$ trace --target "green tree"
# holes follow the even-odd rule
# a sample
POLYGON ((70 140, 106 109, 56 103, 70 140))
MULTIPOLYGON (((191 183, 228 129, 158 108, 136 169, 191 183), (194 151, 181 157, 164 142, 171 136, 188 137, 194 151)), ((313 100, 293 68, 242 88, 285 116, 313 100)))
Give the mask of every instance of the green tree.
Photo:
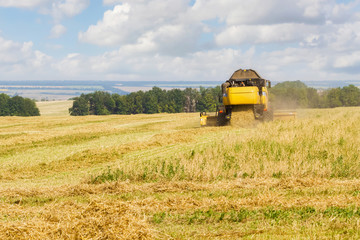
POLYGON ((76 97, 74 100, 73 105, 69 110, 70 115, 75 116, 82 116, 89 115, 89 102, 87 98, 86 98, 84 94, 83 93, 80 97, 76 97))
POLYGON ((135 114, 139 114, 144 113, 143 102, 144 104, 144 92, 142 91, 138 91, 136 95, 134 101, 135 99, 134 104, 134 109, 133 113, 135 114))
POLYGON ((338 107, 342 106, 341 97, 341 89, 339 88, 333 88, 329 90, 326 95, 326 101, 327 107, 338 107))
POLYGON ((222 102, 222 94, 221 87, 219 86, 217 86, 213 88, 210 88, 212 95, 215 101, 217 106, 221 104, 222 102))
POLYGON ((316 89, 312 88, 307 88, 307 93, 308 105, 307 107, 313 108, 317 108, 321 106, 320 102, 320 98, 318 93, 316 89))
POLYGON ((20 96, 16 96, 12 97, 12 98, 5 94, 0 94, 0 116, 40 116, 40 113, 34 101, 28 98, 24 98, 20 96))
POLYGON ((24 110, 25 108, 24 116, 40 116, 40 112, 36 105, 36 103, 32 100, 28 98, 25 98, 24 101, 24 110))
POLYGON ((172 112, 179 113, 184 111, 185 97, 184 92, 179 89, 172 89, 167 92, 167 97, 169 104, 169 108, 175 110, 172 112))
POLYGON ((134 92, 127 95, 126 99, 126 103, 129 107, 128 115, 129 114, 139 114, 144 112, 143 106, 144 92, 140 91, 136 92, 134 92))
POLYGON ((195 112, 196 110, 196 106, 198 101, 200 97, 200 96, 199 92, 195 89, 191 88, 186 88, 184 91, 185 102, 184 109, 185 112, 195 112))
POLYGON ((10 114, 9 103, 10 97, 7 95, 3 93, 1 93, 0 96, 0 116, 9 116, 10 114))
POLYGON ((346 86, 341 89, 340 100, 342 102, 343 106, 359 106, 360 104, 360 89, 353 85, 348 85, 350 86, 346 86))
POLYGON ((154 92, 150 90, 150 91, 145 92, 144 97, 143 107, 144 113, 150 114, 157 113, 159 109, 158 106, 158 102, 157 97, 154 92))
POLYGON ((308 93, 308 88, 305 84, 298 80, 299 81, 288 81, 279 83, 270 89, 270 98, 272 105, 278 108, 288 108, 307 107, 309 106, 308 93))
POLYGON ((115 107, 113 113, 116 114, 128 114, 129 110, 126 99, 126 95, 120 96, 122 95, 117 94, 113 94, 112 97, 115 103, 115 107))
POLYGON ((206 111, 204 112, 212 112, 216 111, 216 100, 217 96, 214 96, 213 92, 211 88, 206 88, 200 87, 200 97, 197 103, 196 109, 200 112, 206 111))
POLYGON ((8 105, 9 103, 10 114, 13 116, 24 116, 25 111, 24 100, 21 96, 15 96, 10 99, 8 105))
POLYGON ((107 92, 99 91, 97 91, 93 93, 88 95, 89 100, 90 104, 89 111, 91 114, 98 115, 107 115, 112 113, 115 107, 115 103, 111 96, 111 94, 107 92))
POLYGON ((151 91, 154 95, 155 96, 156 96, 158 108, 157 112, 160 113, 164 112, 168 112, 168 99, 167 95, 166 90, 162 90, 161 88, 157 87, 153 87, 151 91))

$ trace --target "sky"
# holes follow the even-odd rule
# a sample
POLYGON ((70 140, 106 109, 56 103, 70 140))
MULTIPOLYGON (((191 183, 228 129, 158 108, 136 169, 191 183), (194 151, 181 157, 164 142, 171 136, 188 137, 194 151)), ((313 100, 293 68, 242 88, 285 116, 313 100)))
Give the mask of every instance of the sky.
POLYGON ((10 81, 19 80, 108 80, 131 81, 135 80, 168 81, 220 81, 228 79, 236 69, 255 69, 264 78, 275 81, 360 80, 360 0, 113 0, 0 0, 0 80, 10 81))

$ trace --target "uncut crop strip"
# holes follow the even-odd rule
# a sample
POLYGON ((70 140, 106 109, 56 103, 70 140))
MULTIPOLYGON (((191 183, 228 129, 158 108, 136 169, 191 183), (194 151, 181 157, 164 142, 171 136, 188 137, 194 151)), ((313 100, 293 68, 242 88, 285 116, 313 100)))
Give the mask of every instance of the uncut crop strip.
MULTIPOLYGON (((133 161, 137 159, 147 159, 155 157, 159 157, 174 156, 173 154, 177 153, 191 150, 200 146, 207 146, 212 143, 215 139, 222 135, 217 132, 211 132, 210 134, 202 135, 199 134, 196 139, 190 142, 186 143, 179 143, 167 145, 158 148, 154 148, 144 151, 142 151, 130 153, 125 156, 124 157, 129 161, 133 161)), ((174 135, 176 135, 176 132, 174 132, 174 135)))
MULTIPOLYGON (((164 177, 169 178, 182 179, 192 171, 191 169, 197 167, 199 163, 197 162, 191 163, 195 152, 199 153, 213 146, 221 139, 226 138, 226 133, 228 129, 224 128, 223 131, 213 131, 214 129, 203 130, 196 134, 196 139, 180 139, 180 143, 175 140, 160 145, 156 144, 151 147, 132 151, 123 155, 116 161, 112 163, 108 162, 104 163, 103 173, 101 173, 101 178, 105 178, 106 173, 112 180, 114 172, 121 173, 121 179, 131 178, 132 180, 141 178, 151 180, 158 180, 164 177), (108 168, 112 169, 112 173, 108 168), (104 172, 109 171, 108 173, 104 172)), ((247 130, 245 131, 239 131, 240 135, 253 130, 247 130)), ((208 173, 204 170, 205 175, 211 175, 211 171, 208 173)), ((96 174, 94 171, 92 174, 96 174)), ((186 177, 187 179, 190 175, 186 177)))

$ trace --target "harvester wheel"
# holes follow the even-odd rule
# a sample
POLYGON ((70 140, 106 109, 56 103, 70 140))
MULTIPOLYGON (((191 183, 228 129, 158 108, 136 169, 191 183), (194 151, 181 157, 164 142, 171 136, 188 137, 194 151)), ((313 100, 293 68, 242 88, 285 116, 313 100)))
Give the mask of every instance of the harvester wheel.
POLYGON ((224 126, 228 124, 228 120, 226 118, 226 114, 224 113, 218 113, 217 121, 217 125, 220 126, 224 126))

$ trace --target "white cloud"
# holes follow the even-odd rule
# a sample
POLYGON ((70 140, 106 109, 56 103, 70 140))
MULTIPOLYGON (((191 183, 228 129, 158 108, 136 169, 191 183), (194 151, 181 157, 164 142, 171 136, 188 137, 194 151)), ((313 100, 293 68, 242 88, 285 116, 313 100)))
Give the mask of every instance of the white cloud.
POLYGON ((66 33, 67 30, 66 27, 60 24, 55 25, 51 30, 50 37, 51 38, 58 38, 62 36, 62 35, 66 33))
POLYGON ((0 36, 0 71, 3 79, 34 79, 38 79, 42 74, 50 69, 48 64, 52 61, 51 57, 37 50, 33 50, 33 42, 28 42, 20 43, 5 39, 0 36))
POLYGON ((27 62, 31 62, 27 60, 34 59, 33 43, 32 42, 28 42, 20 43, 9 40, 3 39, 5 38, 0 37, 0 62, 1 64, 9 66, 15 64, 19 64, 27 62))
POLYGON ((106 5, 113 5, 120 4, 124 1, 120 0, 103 0, 103 4, 106 5))
POLYGON ((10 7, 19 8, 36 9, 39 13, 52 16, 53 20, 54 20, 55 24, 51 30, 50 38, 58 38, 66 32, 65 27, 59 23, 65 18, 70 18, 79 14, 89 6, 90 0, 29 0, 0 0, 0 7, 10 7))
POLYGON ((109 10, 104 13, 104 17, 95 25, 90 26, 87 31, 79 35, 80 40, 100 45, 116 45, 126 43, 133 43, 147 31, 155 31, 165 25, 179 24, 179 17, 185 13, 188 7, 185 2, 174 0, 151 0, 141 4, 140 1, 126 1, 121 5, 116 5, 113 10, 109 10), (104 38, 104 41, 99 40, 104 38))
POLYGON ((216 37, 216 43, 221 46, 231 46, 235 44, 249 43, 253 44, 293 42, 298 42, 308 46, 313 46, 320 44, 319 39, 310 39, 319 34, 319 26, 324 26, 328 22, 337 21, 340 17, 339 9, 350 9, 349 5, 354 5, 355 3, 337 5, 334 0, 306 0, 290 1, 274 0, 270 1, 252 0, 243 0, 240 5, 237 0, 197 0, 193 6, 189 6, 189 1, 163 0, 151 0, 147 1, 139 0, 128 1, 104 0, 103 4, 112 5, 122 3, 121 5, 116 5, 113 10, 106 11, 103 18, 96 24, 91 26, 84 32, 79 32, 79 41, 104 46, 126 46, 134 51, 138 50, 149 51, 149 49, 162 51, 163 46, 175 46, 177 41, 188 44, 181 50, 186 52, 194 50, 198 41, 203 33, 213 33, 216 37), (175 29, 180 26, 187 31, 181 36, 170 31, 165 33, 167 45, 162 41, 165 37, 160 31, 166 27, 175 29), (216 26, 205 21, 217 21, 225 26, 216 26), (191 38, 193 41, 184 41, 191 38), (190 43, 195 47, 191 49, 190 43))
POLYGON ((247 43, 253 44, 266 43, 271 43, 275 42, 279 43, 284 42, 300 41, 305 38, 309 33, 316 32, 316 27, 311 26, 307 26, 303 24, 296 24, 284 23, 286 24, 264 25, 242 25, 232 26, 227 29, 216 36, 216 41, 220 46, 247 43))
POLYGON ((87 8, 90 2, 90 0, 67 0, 63 1, 53 1, 51 7, 52 8, 44 11, 50 13, 56 21, 59 21, 65 17, 71 17, 75 16, 79 14, 85 9, 87 8))
POLYGON ((346 24, 336 25, 332 25, 329 29, 326 35, 326 39, 330 48, 339 51, 354 51, 358 50, 358 46, 360 46, 360 33, 358 29, 360 29, 360 21, 356 21, 358 22, 344 23, 346 24))
POLYGON ((197 45, 197 41, 201 34, 202 30, 201 23, 189 22, 185 15, 189 7, 187 3, 183 1, 171 0, 152 0, 148 1, 126 1, 121 5, 117 5, 111 10, 105 12, 103 18, 96 25, 92 25, 84 32, 79 32, 79 41, 104 46, 119 46, 125 51, 146 53, 153 52, 172 55, 183 54, 196 49, 197 45))
POLYGON ((129 4, 125 4, 123 5, 119 5, 115 6, 113 10, 109 10, 104 13, 104 18, 95 25, 90 26, 86 33, 79 32, 79 39, 80 41, 92 43, 98 45, 114 45, 126 41, 129 37, 129 35, 126 28, 129 28, 130 26, 127 27, 128 23, 130 10, 131 8, 129 4))
POLYGON ((0 0, 0 7, 10 7, 21 8, 38 9, 40 13, 53 16, 54 20, 58 21, 65 17, 72 17, 80 13, 89 6, 90 0, 53 0, 55 1, 49 0, 0 0))
MULTIPOLYGON (((343 56, 338 57, 335 61, 334 64, 335 69, 336 68, 342 69, 347 68, 360 67, 360 51, 357 51, 343 56)), ((360 68, 358 71, 360 72, 360 68)))
POLYGON ((293 1, 273 0, 269 1, 255 0, 242 0, 240 5, 238 0, 224 0, 220 1, 214 0, 197 0, 195 4, 192 8, 194 15, 198 16, 202 19, 210 19, 217 17, 223 21, 228 25, 259 24, 272 24, 296 22, 310 22, 319 22, 324 20, 328 13, 335 4, 335 0, 303 0, 293 1))
MULTIPOLYGON (((122 0, 103 0, 103 4, 105 5, 109 5, 111 6, 121 4, 125 2, 134 3, 136 3, 145 4, 150 1, 148 0, 124 0, 126 1, 122 0)), ((167 1, 169 0, 164 0, 164 2, 167 1)))
POLYGON ((329 2, 331 6, 332 5, 334 4, 334 1, 322 0, 300 0, 297 5, 303 9, 303 16, 306 18, 317 18, 323 16, 329 8, 330 7, 328 4, 329 2))
POLYGON ((50 1, 48 0, 0 0, 0 7, 8 7, 25 8, 33 8, 41 6, 48 3, 50 1))
MULTIPOLYGON (((196 0, 194 5, 190 6, 190 0, 103 0, 103 4, 112 7, 103 16, 78 35, 78 41, 98 45, 98 50, 108 51, 94 56, 84 53, 68 54, 60 59, 53 59, 45 54, 34 49, 33 43, 18 43, 0 38, 0 69, 9 69, 17 69, 19 75, 22 66, 24 74, 30 75, 30 65, 41 77, 51 70, 50 79, 77 79, 81 80, 92 79, 115 80, 224 80, 237 68, 252 68, 258 70, 261 75, 271 80, 310 80, 355 78, 360 76, 354 69, 360 68, 360 15, 358 9, 360 0, 355 0, 348 3, 337 4, 335 0, 298 0, 294 1, 272 0, 267 1, 257 0, 242 0, 240 5, 238 0, 196 0)), ((60 23, 62 19, 74 16, 82 12, 89 4, 89 0, 78 0, 32 1, 0 1, 0 7, 7 3, 17 7, 36 8, 44 14, 52 15, 55 23, 50 37, 60 37, 67 29, 60 23)), ((67 45, 61 50, 66 51, 67 45)))

